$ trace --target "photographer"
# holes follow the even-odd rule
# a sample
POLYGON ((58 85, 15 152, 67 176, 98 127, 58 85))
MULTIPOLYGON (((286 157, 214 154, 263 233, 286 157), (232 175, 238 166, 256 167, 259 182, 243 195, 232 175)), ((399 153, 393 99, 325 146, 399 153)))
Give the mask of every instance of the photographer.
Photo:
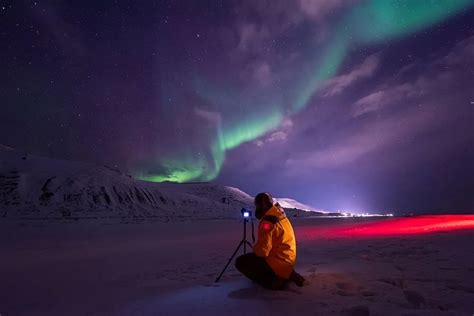
POLYGON ((241 256, 236 259, 235 265, 237 269, 250 279, 258 283, 267 289, 278 290, 283 289, 288 282, 293 282, 298 286, 303 286, 305 279, 293 269, 296 261, 296 240, 292 226, 283 209, 278 203, 274 204, 271 196, 267 193, 259 193, 255 198, 255 217, 260 220, 258 228, 258 237, 257 241, 253 247, 253 253, 249 253, 241 256))

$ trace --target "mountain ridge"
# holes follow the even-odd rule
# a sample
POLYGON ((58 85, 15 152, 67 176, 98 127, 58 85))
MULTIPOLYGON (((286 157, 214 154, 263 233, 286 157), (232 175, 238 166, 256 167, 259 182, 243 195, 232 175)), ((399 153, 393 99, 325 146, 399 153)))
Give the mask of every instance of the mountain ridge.
MULTIPOLYGON (((238 188, 210 183, 154 183, 137 180, 115 168, 86 163, 21 154, 13 149, 1 147, 0 152, 0 205, 3 211, 0 216, 4 218, 39 219, 79 219, 88 218, 107 219, 120 218, 153 219, 161 221, 224 218, 236 218, 240 216, 240 208, 253 208, 253 197, 238 188)), ((289 216, 308 216, 313 214, 302 209, 293 208, 289 212, 289 216)))

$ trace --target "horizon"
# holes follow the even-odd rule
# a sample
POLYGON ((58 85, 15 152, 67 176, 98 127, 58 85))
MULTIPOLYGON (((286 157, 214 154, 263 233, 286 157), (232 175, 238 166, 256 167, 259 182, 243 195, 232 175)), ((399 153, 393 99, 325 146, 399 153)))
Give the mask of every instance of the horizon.
MULTIPOLYGON (((275 203, 279 203, 284 209, 291 210, 296 210, 321 213, 313 217, 332 217, 344 218, 351 217, 401 217, 424 216, 451 215, 459 214, 460 215, 471 214, 471 212, 452 212, 448 211, 432 212, 426 212, 418 210, 405 210, 401 211, 385 210, 375 210, 370 211, 366 210, 342 209, 327 209, 321 208, 315 205, 309 205, 291 197, 273 197, 275 203)), ((0 144, 0 151, 12 152, 16 153, 17 157, 22 161, 22 165, 18 165, 13 169, 22 174, 25 162, 28 164, 32 157, 41 159, 44 167, 44 159, 54 161, 62 161, 68 163, 83 164, 92 165, 99 168, 103 168, 117 172, 122 175, 129 176, 135 181, 142 181, 149 184, 152 188, 155 182, 146 181, 133 177, 133 175, 128 174, 117 168, 93 162, 67 160, 36 155, 32 153, 23 152, 19 152, 14 148, 0 144)), ((159 184, 171 184, 179 186, 184 185, 221 185, 229 188, 238 190, 252 198, 255 196, 237 187, 213 182, 205 182, 199 181, 182 183, 170 181, 164 181, 156 184, 156 189, 160 188, 159 184)), ((27 168, 25 171, 30 176, 36 176, 45 172, 42 167, 37 167, 33 172, 27 168)), ((8 161, 16 161, 10 157, 2 157, 1 158, 4 163, 8 161)), ((54 168, 54 163, 48 163, 46 167, 54 168)), ((72 167, 70 171, 74 174, 77 167, 72 167)), ((61 172, 55 174, 53 178, 58 176, 61 172)), ((253 210, 253 206, 247 209, 253 210)), ((236 209, 234 211, 238 212, 240 210, 236 209)), ((80 175, 82 172, 78 172, 80 175)))

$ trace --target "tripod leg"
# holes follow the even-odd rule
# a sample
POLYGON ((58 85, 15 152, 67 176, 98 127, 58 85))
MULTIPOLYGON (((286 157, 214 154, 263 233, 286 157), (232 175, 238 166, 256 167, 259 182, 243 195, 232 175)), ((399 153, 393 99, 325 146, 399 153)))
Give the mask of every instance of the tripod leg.
POLYGON ((215 282, 218 282, 227 268, 238 251, 242 245, 245 245, 246 241, 244 240, 242 240, 238 245, 234 252, 223 269, 222 271, 216 279, 215 282))
MULTIPOLYGON (((248 219, 244 218, 244 223, 243 227, 244 225, 243 232, 243 240, 246 240, 246 226, 247 220, 248 219)), ((244 249, 244 254, 246 254, 246 242, 243 243, 244 249)))

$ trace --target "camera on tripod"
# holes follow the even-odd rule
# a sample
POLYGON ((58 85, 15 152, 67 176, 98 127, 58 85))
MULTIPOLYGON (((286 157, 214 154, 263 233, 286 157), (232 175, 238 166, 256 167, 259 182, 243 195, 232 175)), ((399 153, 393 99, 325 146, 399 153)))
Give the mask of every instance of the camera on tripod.
POLYGON ((244 254, 246 254, 247 248, 247 246, 249 246, 251 250, 253 246, 247 239, 247 230, 246 225, 249 221, 249 219, 251 223, 252 241, 255 242, 254 227, 252 217, 252 213, 251 211, 244 208, 242 208, 241 211, 241 216, 243 220, 243 237, 239 244, 219 275, 214 282, 218 282, 229 265, 241 247, 243 246, 243 250, 244 254))

